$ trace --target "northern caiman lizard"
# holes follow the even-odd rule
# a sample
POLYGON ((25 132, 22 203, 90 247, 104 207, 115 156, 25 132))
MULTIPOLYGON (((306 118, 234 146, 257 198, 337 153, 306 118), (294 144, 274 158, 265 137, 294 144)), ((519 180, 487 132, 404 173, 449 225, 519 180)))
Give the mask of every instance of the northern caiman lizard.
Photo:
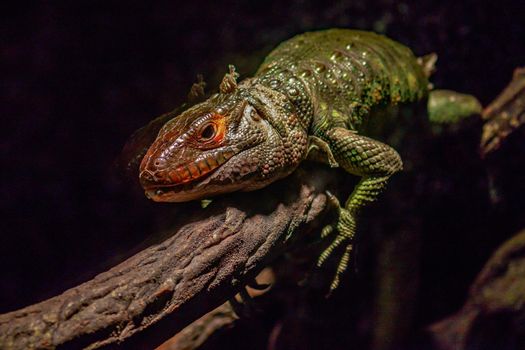
POLYGON ((337 205, 339 214, 336 222, 322 229, 321 236, 326 237, 333 233, 335 238, 318 259, 319 267, 338 246, 346 245, 330 289, 336 288, 349 260, 356 228, 356 219, 361 209, 376 199, 392 175, 402 169, 402 159, 393 147, 362 134, 367 120, 375 117, 376 110, 423 99, 429 97, 429 115, 438 121, 455 119, 456 115, 467 115, 479 111, 479 103, 467 95, 458 94, 432 100, 432 93, 443 96, 443 91, 432 91, 428 80, 433 62, 433 56, 417 59, 410 49, 381 35, 369 32, 341 29, 332 29, 323 31, 304 33, 282 43, 268 55, 254 76, 237 83, 237 74, 232 66, 221 82, 218 92, 205 101, 188 109, 165 124, 144 157, 140 166, 140 181, 148 197, 156 201, 179 202, 201 199, 233 191, 249 191, 256 190, 288 175, 295 170, 302 161, 315 154, 316 159, 321 154, 329 165, 343 167, 347 172, 362 177, 343 206, 334 196, 328 195, 337 205))

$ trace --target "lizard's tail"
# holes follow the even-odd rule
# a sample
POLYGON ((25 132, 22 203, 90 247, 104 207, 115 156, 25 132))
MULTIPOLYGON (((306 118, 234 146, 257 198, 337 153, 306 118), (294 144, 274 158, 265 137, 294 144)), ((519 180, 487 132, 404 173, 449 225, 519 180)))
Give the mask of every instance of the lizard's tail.
MULTIPOLYGON (((430 121, 434 123, 448 124, 455 123, 469 116, 481 113, 482 107, 479 101, 473 95, 464 94, 449 90, 433 90, 433 84, 430 82, 428 86, 429 92, 427 108, 430 121)), ((424 74, 428 79, 435 71, 435 67, 438 57, 436 53, 431 53, 417 58, 417 62, 421 67, 424 74)))

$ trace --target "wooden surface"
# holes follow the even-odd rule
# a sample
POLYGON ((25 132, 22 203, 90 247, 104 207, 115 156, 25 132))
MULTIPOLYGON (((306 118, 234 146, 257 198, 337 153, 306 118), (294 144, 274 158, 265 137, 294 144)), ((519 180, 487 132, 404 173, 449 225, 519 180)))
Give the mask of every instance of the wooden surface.
POLYGON ((257 201, 253 200, 253 193, 240 193, 214 201, 209 207, 180 218, 179 225, 165 241, 151 246, 111 269, 82 284, 46 301, 0 316, 0 349, 97 348, 107 346, 113 348, 120 344, 127 348, 141 348, 145 345, 160 344, 191 322, 235 295, 248 279, 252 279, 274 256, 283 252, 298 235, 319 224, 316 220, 326 209, 325 189, 327 174, 323 169, 298 172, 292 176, 257 193, 257 201))

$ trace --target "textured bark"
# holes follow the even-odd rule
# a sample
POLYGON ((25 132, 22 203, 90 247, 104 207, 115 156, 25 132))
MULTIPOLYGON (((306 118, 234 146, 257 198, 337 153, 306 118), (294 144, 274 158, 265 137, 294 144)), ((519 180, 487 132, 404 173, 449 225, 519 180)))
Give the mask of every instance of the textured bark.
POLYGON ((480 273, 471 288, 467 302, 458 313, 429 327, 429 331, 436 347, 441 350, 486 349, 525 349, 525 343, 525 282, 525 229, 502 245, 494 254, 480 273))
POLYGON ((498 149, 504 139, 520 126, 525 124, 525 67, 515 69, 512 80, 509 84, 493 102, 483 110, 482 116, 486 121, 483 128, 481 143, 481 152, 484 156, 498 149))
POLYGON ((289 247, 291 242, 319 224, 316 219, 326 210, 325 186, 328 173, 321 169, 309 169, 307 173, 301 169, 283 181, 258 192, 254 201, 254 193, 240 193, 214 201, 209 207, 180 218, 179 226, 168 239, 144 250, 119 265, 87 282, 46 301, 0 316, 0 349, 97 348, 110 345, 112 349, 119 344, 129 348, 142 348, 160 344, 189 323, 232 297, 247 280, 251 279, 275 256, 289 247))
MULTIPOLYGON (((209 312, 197 320, 193 322, 166 342, 159 346, 156 350, 192 350, 197 349, 201 346, 216 332, 229 327, 233 327, 235 323, 239 318, 236 313, 230 302, 226 302, 212 311, 209 312)), ((235 300, 248 303, 253 303, 253 298, 264 294, 270 290, 272 285, 275 281, 275 275, 271 269, 267 268, 260 273, 256 279, 256 283, 264 289, 259 288, 255 289, 247 287, 244 296, 239 295, 235 296, 235 300), (243 300, 246 296, 251 300, 243 300)), ((249 311, 250 305, 241 305, 242 311, 249 311)))

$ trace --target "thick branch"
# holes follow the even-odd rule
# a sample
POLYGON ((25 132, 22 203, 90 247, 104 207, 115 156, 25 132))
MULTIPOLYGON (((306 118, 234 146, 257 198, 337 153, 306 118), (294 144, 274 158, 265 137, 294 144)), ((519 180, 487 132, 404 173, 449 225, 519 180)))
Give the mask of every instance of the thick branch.
POLYGON ((285 180, 256 193, 241 193, 216 200, 207 208, 180 218, 180 225, 167 240, 144 250, 119 265, 87 282, 46 301, 0 316, 0 345, 1 349, 55 348, 59 347, 91 349, 119 343, 129 348, 142 348, 141 341, 149 340, 148 346, 159 344, 194 320, 234 295, 247 279, 252 278, 275 256, 283 252, 294 239, 315 226, 314 220, 326 209, 325 185, 328 173, 321 169, 310 169, 306 172, 301 170, 285 180), (169 321, 169 334, 163 328, 169 321))

